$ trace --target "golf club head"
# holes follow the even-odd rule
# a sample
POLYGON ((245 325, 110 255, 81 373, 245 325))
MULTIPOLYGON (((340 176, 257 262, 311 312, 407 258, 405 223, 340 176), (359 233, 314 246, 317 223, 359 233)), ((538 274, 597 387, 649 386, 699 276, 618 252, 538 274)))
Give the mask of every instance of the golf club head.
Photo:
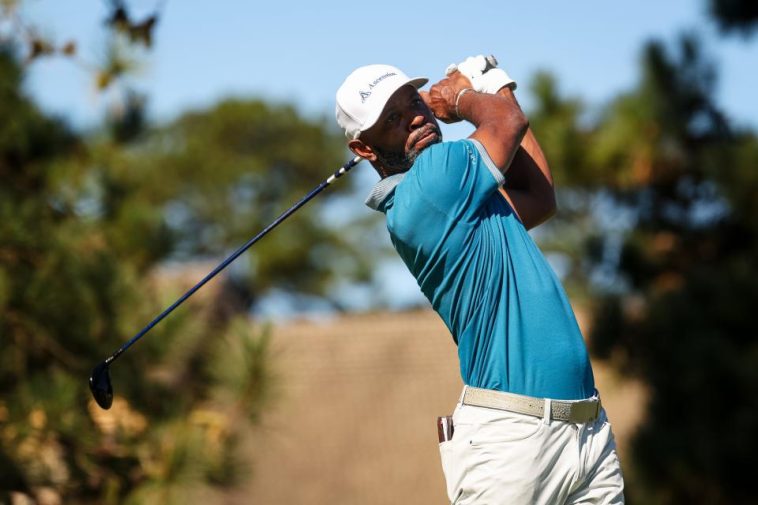
POLYGON ((113 393, 107 362, 100 362, 92 371, 89 381, 89 386, 94 398, 99 406, 103 409, 108 409, 111 407, 113 399, 113 393))

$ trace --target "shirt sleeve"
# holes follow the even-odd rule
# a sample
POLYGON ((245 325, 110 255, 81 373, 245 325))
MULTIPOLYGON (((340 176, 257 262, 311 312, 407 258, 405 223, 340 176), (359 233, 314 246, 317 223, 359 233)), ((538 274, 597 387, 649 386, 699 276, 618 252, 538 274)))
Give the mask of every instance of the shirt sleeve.
POLYGON ((463 219, 475 216, 483 205, 504 182, 504 177, 489 156, 481 143, 471 138, 452 142, 443 143, 426 150, 417 162, 413 172, 414 181, 418 186, 418 194, 427 200, 427 203, 449 217, 463 219))

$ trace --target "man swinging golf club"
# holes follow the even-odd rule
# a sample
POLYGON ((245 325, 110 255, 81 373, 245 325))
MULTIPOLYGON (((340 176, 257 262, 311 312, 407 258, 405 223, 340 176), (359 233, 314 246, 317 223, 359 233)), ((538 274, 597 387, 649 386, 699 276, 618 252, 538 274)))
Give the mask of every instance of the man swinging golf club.
POLYGON ((371 163, 381 177, 365 203, 384 214, 393 245, 457 343, 464 389, 450 421, 442 418, 440 450, 449 499, 456 504, 623 504, 623 481, 611 429, 595 389, 592 370, 584 342, 564 290, 527 231, 550 217, 556 208, 550 168, 513 94, 516 84, 502 69, 492 68, 493 60, 478 55, 448 69, 447 76, 425 92, 417 91, 428 79, 412 79, 390 65, 364 65, 349 75, 337 92, 336 120, 346 133, 350 150, 371 163), (467 119, 477 128, 468 139, 443 143, 436 119, 449 123, 467 119))

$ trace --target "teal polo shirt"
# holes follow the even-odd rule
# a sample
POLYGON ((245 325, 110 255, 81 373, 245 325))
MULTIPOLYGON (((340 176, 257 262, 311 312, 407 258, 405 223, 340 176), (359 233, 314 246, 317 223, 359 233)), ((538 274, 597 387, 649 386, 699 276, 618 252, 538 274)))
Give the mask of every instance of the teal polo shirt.
POLYGON ((431 145, 421 153, 409 171, 382 179, 373 189, 366 202, 371 207, 384 213, 392 243, 434 309, 444 321, 457 344, 463 383, 472 386, 552 399, 580 399, 594 396, 594 380, 585 344, 565 292, 549 264, 499 190, 505 179, 480 143, 473 139, 431 145))

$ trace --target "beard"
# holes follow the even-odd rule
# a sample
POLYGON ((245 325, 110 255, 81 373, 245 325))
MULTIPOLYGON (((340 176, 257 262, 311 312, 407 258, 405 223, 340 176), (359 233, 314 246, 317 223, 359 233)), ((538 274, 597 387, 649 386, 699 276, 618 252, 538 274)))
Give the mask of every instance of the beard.
POLYGON ((409 148, 403 151, 394 151, 373 147, 378 160, 384 167, 393 173, 397 173, 404 172, 410 169, 418 156, 423 150, 432 145, 442 141, 442 135, 440 129, 434 124, 428 123, 413 132, 409 148), (421 139, 432 133, 437 136, 426 145, 419 147, 415 144, 421 139))

